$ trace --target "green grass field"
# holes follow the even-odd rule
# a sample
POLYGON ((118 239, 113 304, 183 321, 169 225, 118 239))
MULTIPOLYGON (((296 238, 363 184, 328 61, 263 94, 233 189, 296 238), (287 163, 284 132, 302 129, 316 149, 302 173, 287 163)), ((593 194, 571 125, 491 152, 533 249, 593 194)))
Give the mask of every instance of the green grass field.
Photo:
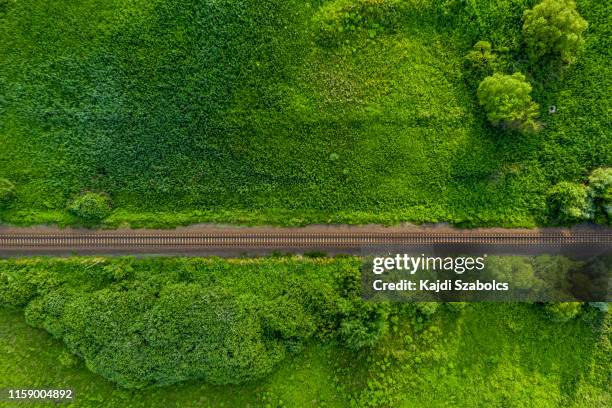
MULTIPOLYGON (((286 257, 242 260, 165 258, 125 259, 88 258, 12 260, 0 262, 0 388, 74 388, 76 395, 75 407, 398 407, 586 407, 599 408, 611 405, 610 382, 612 375, 610 316, 585 305, 577 317, 563 323, 552 321, 540 304, 474 303, 460 309, 455 305, 443 304, 431 315, 410 304, 395 305, 387 318, 388 329, 373 347, 353 351, 337 333, 349 301, 356 302, 350 292, 359 287, 358 258, 315 259, 286 257), (163 293, 180 283, 183 293, 199 284, 202 297, 217 293, 232 293, 218 319, 236 323, 225 330, 240 330, 252 320, 234 321, 231 303, 241 299, 263 325, 279 298, 294 305, 279 315, 289 328, 299 327, 301 320, 315 318, 317 329, 301 338, 263 331, 267 348, 292 344, 269 372, 251 381, 213 386, 197 373, 198 366, 212 367, 215 363, 201 357, 201 344, 206 344, 217 323, 189 320, 200 313, 197 300, 181 312, 174 308, 172 323, 152 323, 144 314, 169 304, 163 293), (185 366, 194 370, 188 382, 171 377, 172 385, 123 388, 106 379, 135 371, 144 379, 162 372, 170 364, 180 373, 184 366, 164 359, 168 356, 192 362, 185 366), (160 329, 164 340, 175 344, 159 348, 160 329), (87 352, 87 344, 94 346, 94 354, 87 352), (195 338, 195 349, 188 345, 195 338)), ((222 339, 211 343, 223 349, 222 339)), ((231 378, 245 367, 229 372, 231 378)), ((248 340, 239 340, 246 348, 248 340)))
POLYGON ((532 226, 546 223, 544 192, 560 180, 582 181, 594 167, 612 164, 612 136, 610 130, 610 3, 591 0, 578 0, 579 11, 589 23, 585 51, 560 80, 525 60, 521 36, 521 16, 534 0, 484 0, 476 2, 412 0, 348 0, 188 1, 180 2, 127 0, 52 2, 38 0, 0 1, 0 175, 17 184, 17 200, 0 214, 0 219, 14 224, 76 223, 65 211, 67 202, 81 192, 91 190, 110 193, 116 209, 106 225, 167 226, 205 221, 256 224, 358 223, 449 222, 460 225, 532 226), (534 99, 540 103, 545 130, 536 135, 522 135, 490 127, 476 102, 474 84, 462 62, 465 54, 477 40, 490 40, 495 47, 507 47, 508 71, 522 70, 534 86, 534 99), (559 107, 556 115, 545 113, 552 103, 559 107))
MULTIPOLYGON (((409 327, 400 328, 392 341, 371 355, 352 355, 332 343, 311 345, 300 354, 287 361, 266 379, 250 385, 215 387, 196 382, 176 386, 135 391, 123 390, 87 370, 81 362, 71 367, 60 364, 60 356, 66 352, 64 346, 45 332, 27 326, 20 312, 0 308, 0 387, 69 387, 76 391, 75 407, 307 407, 386 406, 409 407, 588 407, 599 408, 611 405, 610 384, 610 329, 580 321, 561 324, 550 323, 538 310, 526 305, 498 304, 472 305, 459 319, 451 312, 443 311, 429 323, 424 335, 415 335, 409 327), (402 336, 414 336, 415 342, 403 342, 402 336)), ((0 401, 0 406, 13 407, 0 401)))

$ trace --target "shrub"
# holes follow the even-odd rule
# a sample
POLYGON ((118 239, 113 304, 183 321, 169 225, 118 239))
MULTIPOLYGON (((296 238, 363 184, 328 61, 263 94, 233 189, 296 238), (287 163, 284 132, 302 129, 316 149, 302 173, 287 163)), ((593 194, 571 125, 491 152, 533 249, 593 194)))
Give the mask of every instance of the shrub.
POLYGON ((434 314, 437 310, 438 309, 440 304, 436 302, 419 302, 417 303, 416 304, 416 309, 422 314, 426 316, 430 316, 434 314))
POLYGON ((68 208, 71 213, 76 216, 87 222, 99 222, 110 214, 111 210, 110 205, 111 207, 110 199, 105 194, 89 192, 74 199, 68 208))
POLYGON ((308 338, 314 333, 316 326, 311 315, 307 313, 299 302, 287 296, 283 296, 270 302, 267 302, 262 313, 263 326, 270 337, 273 338, 289 340, 300 340, 308 338))
MULTIPOLYGON (((200 380, 213 384, 236 384, 256 380, 271 372, 275 365, 291 353, 299 351, 307 339, 337 330, 340 320, 338 303, 346 302, 354 311, 362 301, 353 293, 349 301, 333 283, 358 279, 358 269, 329 265, 325 262, 310 261, 305 264, 295 262, 275 261, 232 262, 209 260, 177 260, 135 261, 126 259, 118 261, 34 261, 26 263, 3 263, 0 267, 0 306, 24 307, 27 324, 44 329, 65 343, 68 351, 82 358, 90 370, 126 388, 168 385, 189 380, 200 380)), ((351 316, 368 318, 370 314, 357 312, 351 316)), ((384 309, 376 309, 378 314, 384 314, 384 309)), ((358 281, 349 286, 359 287, 358 281)), ((381 321, 386 325, 386 314, 381 321)))
POLYGON ((559 58, 566 63, 571 63, 575 61, 577 52, 584 42, 582 35, 589 25, 576 10, 576 3, 572 0, 544 0, 532 9, 524 12, 524 19, 523 32, 528 52, 531 58, 536 59, 545 57, 550 58, 559 58))
POLYGON ((603 313, 607 313, 609 310, 609 303, 607 302, 589 302, 588 305, 598 310, 603 313))
POLYGON ((474 71, 479 72, 489 73, 493 70, 494 64, 497 58, 496 54, 492 52, 492 46, 490 42, 486 41, 480 41, 475 44, 473 48, 465 57, 467 66, 474 71))
POLYGON ((347 315, 341 322, 339 330, 340 337, 345 343, 347 347, 353 350, 359 350, 373 347, 387 334, 389 327, 388 323, 389 307, 388 303, 369 303, 358 300, 352 303, 347 303, 344 311, 347 315))
POLYGON ((549 190, 548 195, 548 201, 550 213, 553 218, 561 222, 573 222, 586 220, 592 217, 592 206, 589 199, 586 186, 581 184, 569 182, 560 182, 549 190))
POLYGON ((589 177, 589 189, 591 194, 595 197, 601 197, 605 195, 609 190, 612 185, 612 168, 598 168, 593 171, 589 177))
POLYGON ((91 370, 127 388, 140 388, 151 385, 166 385, 188 380, 200 379, 213 384, 237 384, 256 379, 270 372, 275 364, 285 357, 286 349, 284 344, 276 339, 266 337, 253 301, 244 301, 221 289, 203 287, 197 284, 168 284, 157 296, 147 284, 127 290, 113 287, 86 294, 71 296, 50 295, 32 302, 26 310, 28 322, 63 338, 71 352, 83 357, 91 370))
POLYGON ((0 271, 0 305, 9 305, 15 307, 22 307, 28 304, 31 300, 37 296, 46 294, 58 287, 61 283, 58 277, 43 270, 24 267, 26 268, 7 268, 0 271))
POLYGON ((464 302, 446 302, 446 307, 451 311, 456 313, 460 313, 464 311, 469 304, 470 303, 464 302))
POLYGON ((496 279, 503 282, 508 282, 511 287, 516 290, 528 290, 534 292, 538 291, 544 287, 544 283, 535 273, 534 267, 528 258, 519 256, 493 256, 488 259, 486 270, 490 273, 492 278, 496 279))
POLYGON ((13 183, 6 179, 0 177, 0 208, 6 207, 10 203, 14 197, 15 193, 15 187, 13 183))
POLYGON ((581 309, 582 303, 580 302, 565 302, 561 303, 549 303, 545 305, 545 309, 550 319, 556 322, 566 322, 576 317, 579 313, 581 309))
POLYGON ((612 168, 597 168, 590 174, 588 188, 589 196, 598 210, 602 212, 612 221, 612 168))
POLYGON ((57 359, 61 366, 69 368, 78 365, 79 361, 78 357, 75 356, 67 351, 63 350, 58 356, 57 359))
POLYGON ((487 117, 492 124, 496 126, 502 126, 518 130, 522 132, 533 132, 539 130, 540 126, 537 121, 539 105, 532 101, 531 95, 532 87, 526 80, 524 75, 518 72, 511 75, 506 75, 497 73, 484 79, 480 84, 477 91, 479 101, 487 113, 487 117))

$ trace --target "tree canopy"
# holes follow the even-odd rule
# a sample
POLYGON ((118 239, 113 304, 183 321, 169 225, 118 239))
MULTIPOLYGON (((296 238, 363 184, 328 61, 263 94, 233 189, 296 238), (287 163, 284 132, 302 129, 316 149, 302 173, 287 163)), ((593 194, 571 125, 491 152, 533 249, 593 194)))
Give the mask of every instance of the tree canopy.
POLYGON ((506 75, 497 73, 484 79, 479 86, 477 91, 479 102, 484 108, 491 123, 496 126, 502 126, 518 130, 522 132, 533 132, 539 130, 540 126, 536 120, 539 115, 538 111, 539 107, 531 98, 532 87, 526 80, 525 76, 518 72, 511 75, 506 75))
POLYGON ((559 58, 567 64, 575 61, 577 52, 584 43, 583 32, 588 28, 588 23, 580 15, 576 9, 576 3, 572 0, 544 0, 532 9, 524 12, 524 19, 523 32, 529 55, 534 59, 545 58, 559 58))

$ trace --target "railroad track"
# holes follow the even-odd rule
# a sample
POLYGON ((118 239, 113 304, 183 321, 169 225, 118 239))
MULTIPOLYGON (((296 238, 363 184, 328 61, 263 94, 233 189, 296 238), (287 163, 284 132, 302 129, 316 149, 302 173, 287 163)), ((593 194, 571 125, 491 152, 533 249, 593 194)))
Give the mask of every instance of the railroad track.
POLYGON ((612 247, 612 230, 600 230, 589 232, 573 232, 569 230, 560 230, 553 232, 544 232, 525 230, 514 232, 510 230, 504 233, 463 230, 456 230, 440 232, 424 230, 404 232, 369 232, 364 229, 357 231, 346 230, 341 232, 329 231, 305 232, 299 229, 293 230, 287 229, 277 232, 245 228, 239 229, 193 232, 148 231, 128 230, 120 233, 109 231, 79 232, 72 231, 49 233, 38 233, 22 232, 0 233, 0 250, 27 250, 46 249, 69 250, 94 250, 98 248, 117 249, 169 248, 174 249, 189 248, 194 249, 242 248, 246 250, 253 248, 265 249, 270 248, 353 248, 376 245, 447 245, 534 246, 541 245, 554 246, 591 245, 612 247))

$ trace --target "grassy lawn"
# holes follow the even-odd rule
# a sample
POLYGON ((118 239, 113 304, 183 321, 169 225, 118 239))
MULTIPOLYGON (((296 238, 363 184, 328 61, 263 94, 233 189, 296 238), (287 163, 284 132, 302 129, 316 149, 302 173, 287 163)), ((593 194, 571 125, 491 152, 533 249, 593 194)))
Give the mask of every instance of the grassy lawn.
POLYGON ((17 184, 17 200, 0 214, 2 220, 18 224, 76 222, 65 211, 66 203, 81 191, 107 191, 114 203, 115 213, 105 222, 109 225, 168 226, 205 221, 256 224, 358 223, 451 222, 460 225, 530 226, 545 223, 544 191, 560 180, 582 181, 594 167, 612 164, 612 139, 609 116, 610 87, 608 2, 578 0, 579 11, 590 23, 585 51, 560 81, 524 59, 520 29, 522 12, 535 2, 524 0, 487 0, 472 2, 338 0, 241 2, 232 0, 171 2, 131 0, 54 2, 25 0, 0 2, 0 175, 17 184), (540 103, 545 128, 540 134, 524 136, 489 126, 476 102, 474 87, 463 65, 463 56, 477 40, 489 40, 497 47, 508 47, 509 70, 522 70, 534 86, 534 99, 540 103), (552 103, 559 109, 555 116, 545 113, 552 103))

